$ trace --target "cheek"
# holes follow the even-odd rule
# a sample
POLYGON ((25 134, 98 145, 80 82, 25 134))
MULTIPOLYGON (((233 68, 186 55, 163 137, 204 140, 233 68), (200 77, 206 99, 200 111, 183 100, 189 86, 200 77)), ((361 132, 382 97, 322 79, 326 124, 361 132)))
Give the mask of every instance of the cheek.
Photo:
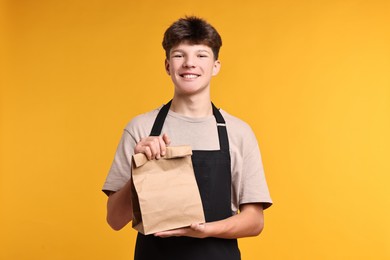
POLYGON ((168 73, 171 75, 175 74, 175 71, 177 71, 177 64, 173 63, 170 63, 169 67, 168 68, 168 73))
POLYGON ((166 69, 167 74, 171 76, 174 75, 177 67, 177 63, 176 65, 175 62, 171 60, 168 64, 168 61, 165 66, 165 71, 166 69))

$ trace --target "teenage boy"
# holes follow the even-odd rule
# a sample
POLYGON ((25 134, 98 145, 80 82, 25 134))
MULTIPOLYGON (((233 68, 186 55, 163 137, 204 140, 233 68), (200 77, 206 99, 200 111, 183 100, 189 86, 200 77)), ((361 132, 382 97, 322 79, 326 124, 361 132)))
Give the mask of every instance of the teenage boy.
POLYGON ((112 229, 119 230, 129 223, 132 218, 131 191, 131 158, 134 153, 143 153, 151 160, 158 159, 165 154, 166 147, 187 144, 191 145, 193 150, 192 160, 197 181, 200 191, 206 220, 205 224, 194 223, 189 227, 166 231, 146 236, 138 233, 135 252, 135 260, 153 260, 157 259, 176 260, 240 260, 240 252, 237 245, 237 238, 260 235, 264 225, 263 210, 272 204, 264 176, 260 153, 254 133, 246 123, 222 110, 216 108, 212 103, 210 97, 210 82, 212 77, 218 74, 221 66, 218 56, 222 43, 221 38, 215 28, 202 19, 195 17, 187 17, 177 20, 164 33, 163 46, 166 53, 165 68, 174 85, 174 94, 172 100, 162 107, 136 117, 126 126, 103 190, 108 195, 107 212, 107 220, 112 229))

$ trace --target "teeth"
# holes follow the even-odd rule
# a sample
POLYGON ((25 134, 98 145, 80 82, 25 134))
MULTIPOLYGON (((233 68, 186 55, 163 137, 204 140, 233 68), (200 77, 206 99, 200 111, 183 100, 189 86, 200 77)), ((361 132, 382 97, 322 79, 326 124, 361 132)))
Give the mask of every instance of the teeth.
POLYGON ((184 78, 191 79, 199 77, 197 76, 199 75, 191 74, 187 74, 183 75, 184 78))

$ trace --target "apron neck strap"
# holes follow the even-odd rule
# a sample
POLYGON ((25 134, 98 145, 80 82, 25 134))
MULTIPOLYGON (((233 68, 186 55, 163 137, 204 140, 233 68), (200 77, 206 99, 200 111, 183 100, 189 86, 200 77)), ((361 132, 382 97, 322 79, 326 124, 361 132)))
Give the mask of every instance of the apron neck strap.
MULTIPOLYGON (((229 151, 229 144, 225 121, 223 117, 218 108, 212 103, 213 114, 216 120, 219 138, 220 148, 221 150, 225 150, 229 151)), ((169 110, 172 100, 171 100, 161 108, 156 118, 150 134, 150 136, 159 136, 161 133, 164 122, 169 110)))
POLYGON ((226 123, 223 117, 218 108, 212 103, 213 110, 213 114, 216 119, 218 132, 219 137, 220 149, 225 151, 229 151, 229 144, 226 126, 226 123))
POLYGON ((155 120, 153 127, 151 131, 150 136, 159 136, 161 133, 164 122, 169 110, 172 100, 171 100, 161 108, 155 120))

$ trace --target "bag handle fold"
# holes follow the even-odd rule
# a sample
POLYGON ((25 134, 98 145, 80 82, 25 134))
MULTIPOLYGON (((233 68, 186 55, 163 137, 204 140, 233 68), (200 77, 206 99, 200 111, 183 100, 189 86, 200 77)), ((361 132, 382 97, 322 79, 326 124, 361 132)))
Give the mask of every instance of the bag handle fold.
MULTIPOLYGON (((191 146, 187 145, 184 145, 180 146, 175 146, 167 147, 166 150, 166 155, 159 160, 164 159, 170 159, 179 158, 192 155, 192 150, 191 146)), ((148 160, 145 154, 141 153, 138 153, 133 155, 133 162, 137 168, 143 165, 148 162, 148 160)))

